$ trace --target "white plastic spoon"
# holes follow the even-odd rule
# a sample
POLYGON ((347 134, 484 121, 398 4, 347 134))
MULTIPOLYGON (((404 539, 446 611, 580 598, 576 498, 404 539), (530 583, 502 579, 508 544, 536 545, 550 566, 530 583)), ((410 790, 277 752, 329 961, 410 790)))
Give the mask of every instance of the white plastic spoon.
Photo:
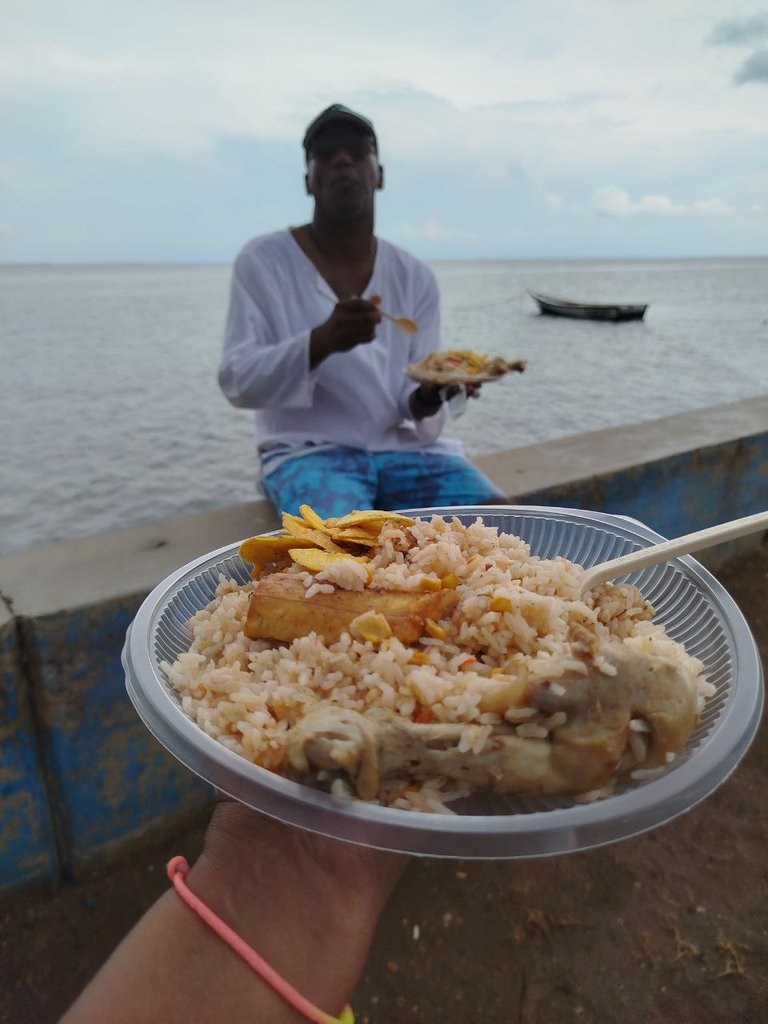
POLYGON ((394 315, 379 308, 381 315, 391 320, 404 332, 412 334, 418 332, 419 328, 418 324, 413 320, 407 317, 394 315))
POLYGON ((768 510, 647 547, 588 568, 581 581, 581 595, 585 594, 596 585, 680 556, 723 543, 762 530, 768 530, 768 510))

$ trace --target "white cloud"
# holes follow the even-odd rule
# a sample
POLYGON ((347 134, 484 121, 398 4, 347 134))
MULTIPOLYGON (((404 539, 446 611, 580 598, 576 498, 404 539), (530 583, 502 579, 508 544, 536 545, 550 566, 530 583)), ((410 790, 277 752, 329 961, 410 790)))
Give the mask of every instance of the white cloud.
MULTIPOLYGON (((617 4, 614 0, 489 0, 472 6, 443 0, 391 0, 379 9, 351 0, 336 0, 333 19, 313 0, 158 0, 109 5, 100 0, 5 0, 0 38, 0 75, 3 152, 0 220, 13 221, 14 232, 4 234, 2 258, 48 258, 51 252, 86 254, 92 244, 120 259, 122 240, 131 237, 131 255, 161 237, 180 254, 193 238, 198 253, 218 238, 215 259, 228 254, 229 239, 273 228, 310 210, 302 191, 301 133, 312 116, 329 102, 342 101, 372 117, 379 131, 387 182, 378 223, 449 254, 507 245, 538 252, 546 237, 579 249, 588 231, 630 246, 653 214, 654 241, 665 231, 687 252, 687 226, 700 214, 695 244, 717 251, 716 230, 738 231, 737 217, 707 217, 707 233, 699 228, 706 214, 742 213, 762 202, 767 188, 763 157, 768 141, 763 88, 733 88, 734 49, 707 41, 722 18, 722 0, 648 0, 642 5, 617 4)), ((716 37, 733 43, 761 26, 752 0, 729 0, 729 22, 716 37)), ((759 225, 755 217, 739 220, 748 246, 754 248, 759 225)))
POLYGON ((717 214, 727 214, 730 208, 718 198, 698 200, 686 204, 676 203, 667 195, 659 194, 647 194, 634 201, 626 191, 614 185, 598 188, 592 196, 592 208, 599 213, 611 216, 625 216, 640 213, 670 214, 675 215, 694 213, 717 214))
POLYGON ((459 240, 476 240, 482 237, 479 233, 444 226, 437 218, 429 217, 420 222, 408 221, 390 224, 389 230, 392 234, 405 239, 434 241, 459 240))
POLYGON ((694 201, 690 206, 690 209, 695 212, 699 212, 717 214, 727 214, 731 212, 730 208, 718 198, 712 198, 708 199, 694 201))

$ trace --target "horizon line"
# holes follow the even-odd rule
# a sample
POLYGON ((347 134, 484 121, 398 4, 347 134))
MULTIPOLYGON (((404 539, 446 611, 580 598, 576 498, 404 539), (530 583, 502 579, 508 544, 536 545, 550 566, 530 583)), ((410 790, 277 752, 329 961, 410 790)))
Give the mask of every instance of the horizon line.
MULTIPOLYGON (((494 256, 418 257, 424 263, 567 263, 580 262, 586 263, 603 262, 693 262, 698 261, 768 259, 767 251, 763 253, 726 254, 659 256, 637 255, 504 257, 494 256)), ((123 258, 55 260, 47 259, 13 260, 0 260, 0 269, 21 268, 67 267, 170 266, 202 266, 207 265, 232 266, 235 258, 223 258, 127 259, 123 258)))

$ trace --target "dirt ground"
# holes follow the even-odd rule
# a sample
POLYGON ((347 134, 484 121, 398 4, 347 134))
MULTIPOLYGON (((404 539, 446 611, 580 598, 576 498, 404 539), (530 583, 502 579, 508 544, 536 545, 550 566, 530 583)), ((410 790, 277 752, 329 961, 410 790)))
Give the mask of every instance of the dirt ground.
MULTIPOLYGON (((555 858, 505 862, 413 860, 382 919, 368 965, 352 999, 358 1024, 470 1024, 721 1024, 757 1024, 768 1019, 768 808, 768 731, 764 725, 740 767, 718 791, 693 810, 651 833, 609 847, 555 858)), ((54 1023, 132 923, 167 886, 163 864, 176 852, 193 859, 201 843, 202 823, 165 843, 137 854, 88 881, 49 892, 18 894, 0 904, 0 1024, 54 1023)), ((760 645, 764 665, 768 665, 768 550, 729 562, 717 575, 740 605, 760 645)))

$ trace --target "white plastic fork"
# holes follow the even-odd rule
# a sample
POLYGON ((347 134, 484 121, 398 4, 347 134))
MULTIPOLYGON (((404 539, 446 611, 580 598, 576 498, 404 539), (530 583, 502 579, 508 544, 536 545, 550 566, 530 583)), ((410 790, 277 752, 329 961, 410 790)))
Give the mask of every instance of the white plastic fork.
POLYGON ((580 587, 582 596, 599 584, 671 559, 729 541, 761 530, 768 530, 768 510, 647 547, 602 563, 586 568, 580 587))

